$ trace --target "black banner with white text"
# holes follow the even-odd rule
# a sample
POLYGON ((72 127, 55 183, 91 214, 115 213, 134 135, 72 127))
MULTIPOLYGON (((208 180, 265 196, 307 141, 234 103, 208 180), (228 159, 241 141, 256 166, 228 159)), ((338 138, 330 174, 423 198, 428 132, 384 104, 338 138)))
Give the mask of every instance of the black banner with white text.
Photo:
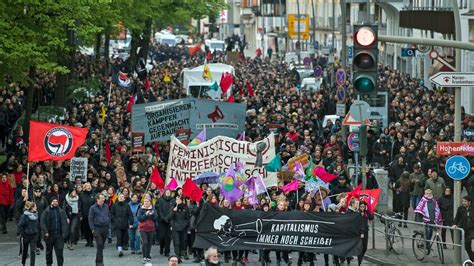
POLYGON ((229 210, 215 207, 205 204, 200 214, 196 228, 196 236, 194 247, 206 249, 210 246, 216 246, 219 251, 264 249, 313 252, 329 254, 346 257, 359 255, 362 251, 361 230, 363 220, 360 214, 356 213, 341 214, 335 213, 322 213, 294 211, 288 212, 282 212, 272 211, 266 212, 251 210, 229 210))

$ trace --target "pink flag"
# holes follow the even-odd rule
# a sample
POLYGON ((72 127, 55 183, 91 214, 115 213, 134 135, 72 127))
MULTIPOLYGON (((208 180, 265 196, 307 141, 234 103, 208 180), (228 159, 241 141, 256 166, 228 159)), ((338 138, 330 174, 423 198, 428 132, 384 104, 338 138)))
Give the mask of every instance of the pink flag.
POLYGON ((295 179, 294 178, 292 182, 288 184, 283 186, 282 189, 283 192, 287 192, 294 191, 298 190, 298 181, 299 180, 295 179))
POLYGON ((178 184, 175 178, 173 176, 168 184, 167 183, 166 189, 172 190, 176 190, 176 189, 178 186, 178 184))
POLYGON ((324 167, 320 166, 313 170, 313 174, 320 178, 323 182, 328 183, 330 182, 338 176, 331 174, 327 172, 326 171, 324 167))

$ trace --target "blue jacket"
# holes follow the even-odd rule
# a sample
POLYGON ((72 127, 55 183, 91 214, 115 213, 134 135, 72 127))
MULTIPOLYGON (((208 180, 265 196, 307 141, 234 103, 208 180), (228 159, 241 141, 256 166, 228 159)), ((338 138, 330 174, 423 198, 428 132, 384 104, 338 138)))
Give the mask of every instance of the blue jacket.
POLYGON ((104 230, 108 230, 109 226, 110 226, 111 218, 108 206, 104 203, 101 208, 97 203, 93 205, 92 205, 89 210, 88 222, 91 229, 92 230, 99 230, 103 231, 104 230))
POLYGON ((133 216, 133 228, 137 228, 138 226, 138 214, 141 207, 141 206, 140 202, 132 203, 134 202, 130 202, 127 204, 129 204, 131 211, 131 212, 133 216))

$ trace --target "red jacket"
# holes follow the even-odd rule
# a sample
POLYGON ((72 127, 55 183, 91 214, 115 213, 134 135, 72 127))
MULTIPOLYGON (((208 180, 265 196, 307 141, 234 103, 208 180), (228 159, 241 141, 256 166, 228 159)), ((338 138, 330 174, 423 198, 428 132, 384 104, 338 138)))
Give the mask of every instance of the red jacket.
POLYGON ((12 206, 14 203, 14 194, 13 189, 10 184, 8 180, 8 178, 5 183, 0 180, 0 205, 7 206, 12 206))

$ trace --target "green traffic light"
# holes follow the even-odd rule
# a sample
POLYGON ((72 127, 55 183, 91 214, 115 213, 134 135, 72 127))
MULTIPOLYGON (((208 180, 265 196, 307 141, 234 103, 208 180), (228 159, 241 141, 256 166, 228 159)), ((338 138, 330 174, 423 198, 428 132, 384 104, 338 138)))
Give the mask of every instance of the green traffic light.
POLYGON ((355 82, 354 83, 354 87, 358 92, 363 93, 370 93, 374 91, 375 90, 375 86, 374 82, 371 78, 362 76, 362 77, 357 78, 355 82))

